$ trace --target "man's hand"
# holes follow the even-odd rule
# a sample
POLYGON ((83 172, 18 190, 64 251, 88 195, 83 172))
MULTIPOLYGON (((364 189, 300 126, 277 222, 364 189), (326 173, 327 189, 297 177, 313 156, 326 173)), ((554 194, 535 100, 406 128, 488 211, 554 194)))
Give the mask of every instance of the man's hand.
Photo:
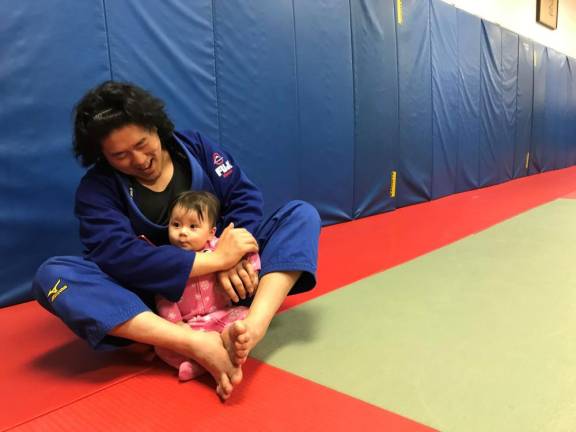
POLYGON ((237 302, 241 299, 253 296, 257 289, 259 280, 258 277, 258 273, 247 259, 242 259, 237 265, 226 271, 219 272, 217 275, 220 285, 228 296, 233 302, 237 302))
POLYGON ((230 223, 223 231, 218 241, 214 254, 218 256, 224 265, 222 268, 229 268, 241 262, 243 256, 249 253, 258 253, 258 243, 251 233, 242 228, 234 228, 234 224, 230 223))

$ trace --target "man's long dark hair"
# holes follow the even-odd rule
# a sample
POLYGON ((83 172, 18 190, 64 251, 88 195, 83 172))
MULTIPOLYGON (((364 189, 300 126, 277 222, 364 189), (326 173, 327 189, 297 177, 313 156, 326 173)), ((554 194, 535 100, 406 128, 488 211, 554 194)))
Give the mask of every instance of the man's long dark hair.
POLYGON ((74 112, 74 135, 73 152, 83 167, 87 167, 102 159, 101 143, 111 132, 124 126, 131 124, 140 126, 150 131, 156 129, 163 145, 167 145, 172 142, 172 133, 175 126, 164 111, 165 103, 138 86, 129 83, 106 81, 86 93, 76 106, 74 112))

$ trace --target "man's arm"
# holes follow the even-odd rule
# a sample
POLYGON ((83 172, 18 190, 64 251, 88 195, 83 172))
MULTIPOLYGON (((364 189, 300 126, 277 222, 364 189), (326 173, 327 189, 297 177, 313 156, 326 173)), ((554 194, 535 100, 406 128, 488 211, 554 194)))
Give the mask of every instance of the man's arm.
POLYGON ((106 273, 118 281, 128 289, 136 289, 162 295, 170 301, 178 301, 194 263, 195 253, 187 251, 168 245, 154 246, 139 239, 133 229, 126 212, 126 205, 113 175, 102 174, 94 173, 86 175, 81 182, 76 194, 75 212, 80 224, 80 238, 85 247, 85 257, 94 262, 106 273))

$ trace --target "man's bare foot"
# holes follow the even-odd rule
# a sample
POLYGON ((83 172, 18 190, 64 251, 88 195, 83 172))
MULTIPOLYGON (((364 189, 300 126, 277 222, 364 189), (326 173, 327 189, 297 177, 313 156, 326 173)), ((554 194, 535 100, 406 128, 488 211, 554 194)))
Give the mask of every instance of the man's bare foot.
POLYGON ((239 367, 245 362, 250 352, 264 336, 265 330, 261 330, 260 327, 254 324, 248 319, 236 321, 225 328, 221 335, 225 347, 233 364, 239 367))
POLYGON ((229 356, 228 351, 224 345, 223 340, 218 332, 199 332, 195 335, 198 338, 196 346, 202 346, 201 350, 196 350, 190 353, 190 357, 194 358, 200 364, 212 375, 217 384, 216 393, 224 400, 228 399, 232 393, 233 389, 242 381, 242 372, 241 368, 233 364, 229 356))
POLYGON ((248 355, 250 338, 246 324, 242 321, 236 321, 225 327, 221 334, 222 340, 231 361, 234 365, 239 366, 244 363, 248 355))

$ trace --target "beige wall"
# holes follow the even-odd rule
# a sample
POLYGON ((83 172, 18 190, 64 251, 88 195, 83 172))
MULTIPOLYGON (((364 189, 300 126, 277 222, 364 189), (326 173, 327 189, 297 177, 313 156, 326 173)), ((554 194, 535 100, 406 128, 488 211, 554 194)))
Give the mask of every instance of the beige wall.
POLYGON ((515 32, 570 56, 576 59, 576 0, 559 0, 558 19, 558 26, 556 30, 551 30, 541 25, 536 23, 536 0, 444 0, 460 9, 464 10, 515 32))

